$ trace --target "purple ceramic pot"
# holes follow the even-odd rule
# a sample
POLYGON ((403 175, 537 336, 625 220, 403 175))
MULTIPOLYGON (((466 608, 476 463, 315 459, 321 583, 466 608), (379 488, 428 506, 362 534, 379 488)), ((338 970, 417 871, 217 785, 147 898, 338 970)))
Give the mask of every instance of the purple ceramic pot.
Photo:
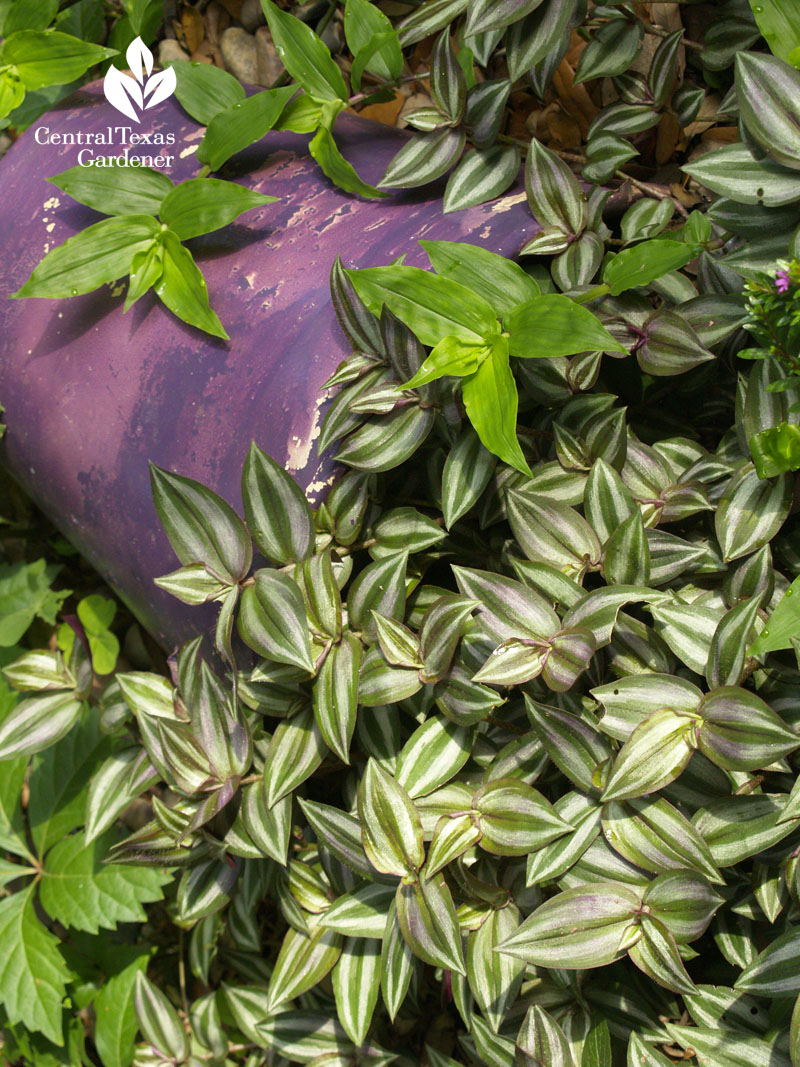
MULTIPOLYGON (((68 300, 8 300, 46 252, 99 217, 45 181, 78 162, 79 146, 53 142, 55 134, 96 132, 124 121, 106 101, 98 84, 83 89, 28 130, 0 163, 0 344, 0 401, 5 407, 4 464, 42 509, 98 570, 161 644, 169 649, 208 622, 215 612, 187 608, 154 586, 153 578, 178 566, 151 502, 147 460, 202 481, 240 510, 240 471, 251 439, 287 467, 312 500, 319 500, 336 471, 330 457, 317 455, 322 384, 348 352, 329 299, 329 271, 338 252, 348 266, 380 265, 405 252, 411 265, 428 265, 416 239, 466 239, 512 257, 536 229, 519 187, 497 202, 445 216, 441 210, 441 185, 375 202, 347 196, 332 186, 306 152, 307 137, 275 132, 230 162, 227 175, 281 200, 208 237, 195 239, 191 247, 206 276, 212 303, 232 339, 223 343, 179 322, 150 294, 123 316, 123 286, 68 300)), ((375 183, 407 135, 345 113, 337 120, 337 142, 362 176, 375 183)), ((165 170, 176 182, 198 173, 194 154, 204 131, 171 99, 147 114, 137 131, 174 134, 173 165, 165 170)), ((119 146, 95 150, 103 154, 119 154, 119 146)))

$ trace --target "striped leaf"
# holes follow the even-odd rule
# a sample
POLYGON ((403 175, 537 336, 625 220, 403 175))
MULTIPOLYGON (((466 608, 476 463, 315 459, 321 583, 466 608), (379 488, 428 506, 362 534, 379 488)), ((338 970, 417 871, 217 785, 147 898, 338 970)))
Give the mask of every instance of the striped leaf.
POLYGON ((123 672, 115 676, 126 703, 137 717, 141 715, 175 721, 178 719, 175 708, 175 690, 169 680, 160 675, 144 672, 123 672))
POLYGON ((589 567, 597 567, 602 555, 601 545, 592 527, 578 512, 566 505, 553 503, 538 504, 516 492, 509 492, 508 497, 508 517, 513 532, 520 547, 528 559, 549 563, 578 580, 589 567))
POLYGON ((415 669, 399 669, 389 666, 384 659, 379 648, 375 647, 367 652, 363 659, 359 679, 358 699, 360 704, 366 707, 373 707, 393 704, 413 696, 422 686, 419 676, 419 671, 415 669))
POLYGON ((221 910, 228 904, 239 873, 239 867, 219 860, 211 860, 184 871, 179 884, 176 902, 177 908, 177 915, 180 921, 190 924, 221 910))
POLYGON ((468 813, 455 816, 443 816, 438 822, 428 852, 426 871, 429 877, 437 873, 459 856, 479 842, 482 835, 478 821, 468 813))
POLYGON ((615 883, 598 885, 586 885, 559 893, 538 907, 499 948, 501 952, 515 956, 537 966, 570 969, 582 969, 607 965, 620 957, 639 935, 633 921, 641 903, 641 896, 630 887, 615 883))
POLYGON ((633 799, 623 802, 609 802, 603 808, 602 822, 604 835, 611 846, 630 862, 655 873, 687 868, 698 872, 714 882, 721 882, 722 878, 703 837, 681 812, 662 797, 633 799))
MULTIPOLYGON (((271 1048, 279 1049, 283 1056, 290 1057, 296 1062, 307 1063, 326 1056, 336 1056, 345 1059, 353 1055, 355 1050, 340 1024, 327 1013, 293 1009, 272 1014, 264 1018, 266 1010, 262 1007, 250 1038, 256 1043, 271 1048)), ((231 1003, 232 994, 238 994, 240 989, 228 989, 225 994, 227 1004, 231 1003)), ((236 1018, 237 1025, 241 1029, 241 1020, 236 1018)))
POLYGON ((459 927, 451 894, 442 875, 436 875, 408 884, 401 883, 397 888, 395 902, 398 921, 404 940, 416 957, 435 967, 443 967, 463 975, 466 971, 459 927))
POLYGON ((315 721, 312 708, 306 708, 290 718, 279 723, 271 740, 266 754, 264 772, 264 784, 266 805, 271 808, 310 776, 321 763, 326 751, 324 741, 315 721))
POLYGON ((347 599, 347 608, 351 625, 360 628, 374 638, 377 632, 372 612, 376 612, 391 619, 401 619, 405 603, 407 552, 401 551, 367 565, 359 574, 350 587, 347 599))
POLYGON ((265 780, 249 784, 243 787, 240 814, 246 831, 258 849, 267 856, 284 866, 286 865, 291 827, 291 798, 288 794, 269 808, 266 802, 265 780))
POLYGON ((424 861, 422 828, 418 814, 406 790, 374 760, 370 759, 360 783, 358 791, 358 811, 364 848, 369 860, 379 872, 404 876, 420 869, 424 861))
POLYGON ((253 586, 249 586, 243 590, 237 626, 242 640, 257 653, 273 661, 298 667, 313 675, 315 668, 312 656, 306 614, 301 592, 296 583, 285 574, 278 571, 262 569, 256 572, 253 586))
POLYGON ((736 795, 710 801, 693 819, 696 828, 708 845, 715 863, 721 868, 731 866, 776 844, 792 831, 792 822, 778 823, 785 804, 785 794, 753 794, 749 795, 736 795))
POLYGON ((339 643, 332 646, 319 671, 313 687, 313 712, 318 729, 327 746, 345 763, 349 763, 349 747, 356 721, 359 673, 362 654, 361 642, 352 633, 345 633, 339 643))
POLYGON ((631 1031, 629 1039, 627 1053, 627 1067, 670 1067, 674 1061, 669 1060, 660 1052, 651 1045, 642 1040, 638 1033, 631 1031))
POLYGON ((387 886, 374 883, 367 883, 340 898, 324 912, 319 921, 320 925, 351 938, 370 938, 383 939, 387 922, 393 902, 395 890, 393 886, 387 886))
POLYGON ((338 933, 319 927, 308 936, 291 928, 286 931, 270 980, 268 1010, 273 1012, 282 1005, 298 996, 318 983, 330 972, 341 954, 343 939, 338 933))
POLYGON ((574 828, 572 833, 559 838, 549 845, 528 856, 526 871, 526 885, 534 885, 558 879, 574 865, 587 850, 600 832, 601 809, 598 805, 581 794, 567 793, 554 803, 554 808, 562 819, 570 823, 574 828))
POLYGON ((441 130, 419 134, 411 140, 395 155, 378 184, 378 188, 413 188, 430 183, 444 174, 454 165, 461 155, 465 142, 465 131, 461 128, 446 127, 441 130))
POLYGON ((418 967, 418 962, 403 936, 397 917, 395 902, 393 898, 386 920, 381 953, 381 992, 390 1020, 394 1020, 406 997, 413 974, 418 967))
POLYGON ((606 581, 612 584, 630 584, 647 586, 651 578, 651 556, 650 547, 641 514, 638 510, 622 522, 611 534, 604 546, 603 575, 606 581))
POLYGON ((724 686, 713 690, 703 700, 698 710, 704 720, 697 736, 698 748, 717 765, 730 770, 750 770, 766 766, 795 750, 800 744, 800 736, 786 725, 780 717, 756 694, 735 686, 724 686))
POLYGON ((602 459, 597 459, 593 464, 586 484, 583 503, 585 515, 603 545, 622 523, 636 515, 640 515, 630 492, 617 471, 602 459))
POLYGON ((19 702, 0 724, 0 760, 9 760, 39 752, 52 746, 69 732, 77 721, 85 705, 74 697, 72 691, 38 694, 19 702))
POLYGON ((246 521, 257 546, 267 558, 280 565, 306 558, 313 551, 314 541, 313 521, 310 508, 302 491, 288 472, 252 442, 245 461, 242 477, 242 496, 246 521))
POLYGON ((716 893, 702 876, 685 870, 675 870, 660 875, 648 884, 642 901, 648 908, 650 913, 662 922, 679 944, 687 944, 701 936, 706 930, 714 914, 723 902, 723 898, 716 893))
POLYGON ((348 937, 344 942, 339 960, 333 968, 332 981, 337 1013, 340 1023, 355 1045, 359 1047, 364 1043, 377 1000, 380 983, 380 948, 373 940, 348 937))
POLYGON ((711 643, 721 618, 721 611, 717 608, 698 603, 687 604, 677 598, 652 604, 651 609, 657 633, 681 661, 695 673, 702 676, 705 671, 711 643))
POLYGON ((641 971, 660 985, 672 991, 684 994, 690 994, 696 991, 696 987, 687 973, 674 939, 663 923, 649 915, 642 915, 639 926, 641 935, 637 943, 629 949, 629 957, 641 971))
POLYGON ((613 762, 602 797, 604 801, 629 799, 654 792, 678 777, 693 753, 693 736, 698 720, 667 708, 661 708, 635 728, 613 762))
POLYGON ((479 814, 482 834, 481 847, 492 854, 502 856, 521 856, 540 848, 571 831, 571 826, 560 817, 550 803, 536 790, 518 779, 508 778, 489 782, 478 790, 473 799, 473 807, 479 814))
POLYGON ((790 475, 780 475, 776 479, 762 481, 751 466, 747 465, 734 475, 726 488, 715 514, 716 534, 726 562, 753 553, 771 540, 779 530, 788 515, 791 504, 792 484, 790 475))
POLYGON ((467 946, 467 975, 470 988, 480 1009, 486 1017, 493 1030, 498 1031, 503 1023, 507 1010, 513 1005, 520 988, 525 967, 523 962, 513 957, 495 951, 496 947, 515 932, 520 922, 520 915, 516 907, 512 904, 507 907, 492 911, 479 928, 468 935, 467 946))
POLYGON ((624 677, 591 690, 593 696, 602 706, 605 714, 599 723, 604 732, 619 740, 627 740, 635 728, 661 708, 669 708, 689 715, 696 712, 703 697, 702 691, 686 679, 663 674, 654 673, 645 675, 635 675, 624 677))
MULTIPOLYGON (((586 198, 576 177, 565 163, 533 136, 530 144, 526 162, 525 181, 529 205, 534 218, 544 227, 557 227, 566 235, 579 235, 586 226, 587 218, 586 198)), ((590 345, 586 348, 594 348, 599 346, 590 345)))
POLYGON ((474 609, 479 606, 477 601, 470 598, 448 595, 434 601, 422 619, 419 636, 420 654, 423 660, 423 671, 421 677, 427 682, 435 682, 445 675, 449 669, 459 640, 474 609))
POLYGON ((176 1011, 163 992, 147 979, 143 971, 138 971, 136 975, 133 997, 134 1008, 140 1029, 147 1042, 167 1058, 181 1060, 187 1056, 189 1050, 187 1037, 176 1011))
POLYGON ((762 55, 751 52, 740 52, 736 57, 736 74, 737 98, 742 100, 741 115, 749 133, 757 143, 776 162, 795 171, 800 170, 800 108, 797 101, 800 96, 800 73, 774 55, 762 55))
POLYGON ((775 1051, 773 1045, 755 1035, 745 1034, 732 1028, 720 1027, 710 1029, 703 1027, 692 1027, 665 1023, 665 1027, 674 1043, 687 1049, 692 1048, 700 1067, 789 1067, 789 1061, 775 1051))
POLYGON ((185 565, 201 562, 222 579, 232 584, 247 575, 252 559, 252 546, 247 528, 239 517, 221 497, 192 479, 166 471, 151 463, 150 470, 152 495, 159 519, 178 559, 185 565))
POLYGON ((800 978, 797 967, 797 955, 800 944, 800 930, 791 929, 774 940, 758 956, 753 963, 744 970, 735 983, 735 988, 758 996, 779 997, 800 993, 800 978))
POLYGON ((528 1010, 516 1040, 517 1054, 516 1063, 521 1067, 576 1067, 576 1063, 564 1032, 552 1016, 538 1004, 534 1004, 528 1010))
POLYGON ((596 787, 595 774, 599 766, 611 757, 612 749, 607 740, 588 722, 578 716, 533 701, 526 695, 526 706, 535 731, 548 755, 562 772, 581 789, 589 793, 596 787))
POLYGON ((552 633, 559 629, 559 618, 544 598, 525 586, 502 575, 453 565, 452 569, 460 592, 464 595, 480 602, 481 606, 477 617, 483 630, 489 638, 497 642, 516 636, 539 637, 552 633))
POLYGON ((445 214, 488 202, 500 196, 513 185, 520 167, 520 154, 517 146, 495 146, 470 149, 461 159, 449 177, 444 195, 443 210, 445 214))
POLYGON ((719 686, 737 686, 742 679, 746 652, 759 607, 759 597, 755 596, 738 604, 724 615, 717 626, 710 645, 705 674, 707 683, 713 688, 719 686))
POLYGON ((402 21, 398 27, 401 43, 404 48, 416 43, 441 29, 460 15, 467 8, 468 0, 427 0, 402 21))
POLYGON ((429 794, 452 778, 468 760, 472 749, 473 731, 433 716, 425 722, 411 735, 399 755, 396 771, 396 779, 412 799, 429 794))
POLYGON ((454 124, 460 122, 464 112, 466 101, 466 79, 452 46, 449 27, 440 34, 435 43, 430 58, 431 72, 431 95, 436 108, 445 115, 454 124))
POLYGON ((363 877, 372 878, 375 872, 368 860, 362 843, 360 823, 352 815, 331 806, 298 798, 299 803, 316 836, 339 861, 356 873, 363 877))
POLYGON ((431 410, 415 404, 410 404, 377 418, 373 418, 349 436, 336 456, 337 460, 357 470, 373 473, 388 470, 405 462, 426 439, 433 425, 433 416, 431 410))

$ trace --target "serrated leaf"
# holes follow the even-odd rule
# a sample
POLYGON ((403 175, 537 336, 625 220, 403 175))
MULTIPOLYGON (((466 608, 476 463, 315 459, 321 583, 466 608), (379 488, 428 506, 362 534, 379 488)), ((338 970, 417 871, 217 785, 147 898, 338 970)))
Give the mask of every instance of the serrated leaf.
POLYGON ((62 1000, 66 992, 65 984, 71 975, 58 949, 58 939, 39 921, 34 909, 34 885, 0 900, 0 998, 10 1023, 22 1023, 28 1030, 41 1032, 58 1046, 63 1045, 62 1028, 62 1000))

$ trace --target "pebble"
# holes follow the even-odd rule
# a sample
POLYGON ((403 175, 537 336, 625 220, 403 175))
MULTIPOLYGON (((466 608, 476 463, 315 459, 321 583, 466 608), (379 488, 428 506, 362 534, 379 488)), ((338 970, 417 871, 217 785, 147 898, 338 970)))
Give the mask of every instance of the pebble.
POLYGON ((176 40, 169 38, 162 40, 159 46, 159 62, 162 67, 166 67, 169 62, 176 61, 188 61, 190 57, 187 53, 176 40))
POLYGON ((220 45, 226 69, 243 83, 256 84, 258 77, 257 47, 255 38, 240 27, 229 27, 222 35, 220 45))
POLYGON ((255 34, 257 57, 257 74, 256 83, 267 88, 273 85, 275 81, 284 71, 284 66, 277 52, 269 29, 265 26, 258 28, 255 34))
POLYGON ((243 26, 248 32, 253 33, 261 26, 266 25, 266 19, 261 5, 260 0, 243 0, 240 15, 240 20, 243 26))

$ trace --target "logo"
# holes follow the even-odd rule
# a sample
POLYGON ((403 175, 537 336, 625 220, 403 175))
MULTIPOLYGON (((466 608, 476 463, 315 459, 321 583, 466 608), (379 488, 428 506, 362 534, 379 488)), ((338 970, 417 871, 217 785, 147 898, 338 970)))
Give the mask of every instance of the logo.
POLYGON ((126 59, 133 76, 123 73, 112 65, 108 69, 104 81, 104 93, 109 103, 124 115, 137 123, 141 122, 141 113, 168 99, 176 90, 176 74, 171 67, 152 74, 154 58, 152 53, 138 36, 126 50, 126 59))

